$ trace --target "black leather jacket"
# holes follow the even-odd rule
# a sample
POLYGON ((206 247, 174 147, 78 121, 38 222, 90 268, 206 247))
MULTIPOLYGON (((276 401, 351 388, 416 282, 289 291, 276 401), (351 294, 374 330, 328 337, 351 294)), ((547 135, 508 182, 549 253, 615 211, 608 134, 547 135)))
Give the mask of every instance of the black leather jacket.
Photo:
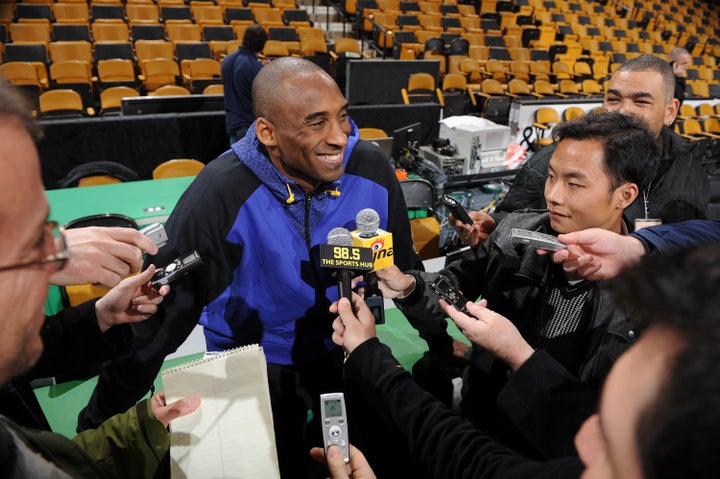
MULTIPOLYGON (((574 453, 573 438, 583 421, 595 411, 599 390, 614 361, 629 347, 638 335, 634 322, 621 310, 615 309, 603 282, 595 282, 590 325, 587 329, 586 352, 581 362, 577 376, 568 371, 546 352, 539 350, 515 373, 486 351, 474 347, 463 387, 463 405, 465 416, 479 427, 485 428, 513 447, 538 458, 555 458, 574 453)), ((547 233, 555 233, 550 229, 547 211, 528 210, 511 213, 476 251, 476 256, 452 263, 439 273, 410 272, 417 280, 417 288, 406 298, 396 302, 417 330, 429 335, 433 328, 442 329, 446 327, 445 315, 437 304, 438 296, 427 286, 437 274, 442 274, 469 298, 474 299, 480 295, 488 301, 488 307, 512 321, 523 334, 543 303, 543 292, 551 283, 557 267, 545 256, 537 255, 533 248, 512 243, 509 238, 510 228, 520 228, 547 233)))
MULTIPOLYGON (((659 218, 665 223, 672 223, 692 219, 705 219, 705 214, 710 198, 710 187, 706 172, 694 156, 696 145, 687 142, 668 128, 663 128, 660 136, 663 143, 663 154, 659 169, 651 185, 648 197, 648 218, 659 218)), ((529 159, 518 172, 511 188, 492 214, 497 223, 510 212, 527 208, 543 209, 547 207, 544 197, 544 189, 550 159, 556 146, 551 145, 540 150, 529 159)), ((641 191, 637 198, 625 211, 625 215, 630 221, 631 229, 635 219, 645 217, 643 195, 641 191)))

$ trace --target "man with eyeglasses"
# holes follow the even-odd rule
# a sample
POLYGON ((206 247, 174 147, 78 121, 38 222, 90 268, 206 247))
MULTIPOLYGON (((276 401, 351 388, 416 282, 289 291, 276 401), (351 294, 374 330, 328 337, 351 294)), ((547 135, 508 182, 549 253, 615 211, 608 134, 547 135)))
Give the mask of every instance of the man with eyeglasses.
MULTIPOLYGON (((113 325, 145 319, 154 312, 162 297, 156 293, 142 289, 154 272, 153 266, 135 277, 126 279, 100 301, 64 313, 62 317, 46 318, 43 306, 51 275, 61 269, 70 257, 61 232, 55 223, 47 221, 49 211, 40 175, 38 155, 34 143, 38 130, 21 95, 4 81, 0 81, 0 159, 5 173, 0 176, 0 309, 4 314, 0 322, 0 384, 5 385, 27 373, 33 374, 42 368, 57 369, 91 355, 111 341, 113 334, 120 331, 113 325), (98 343, 81 341, 92 330, 98 343)), ((8 477, 154 477, 164 465, 169 447, 169 434, 165 428, 170 420, 193 411, 200 404, 197 399, 184 399, 166 407, 163 394, 159 393, 93 430, 79 435, 72 441, 51 432, 26 429, 4 416, 0 416, 0 476, 8 477)))
POLYGON ((17 264, 0 265, 0 272, 42 265, 55 268, 49 279, 51 283, 64 285, 91 282, 118 286, 101 299, 91 301, 47 318, 41 333, 45 349, 41 360, 30 371, 0 387, 0 412, 20 425, 37 429, 50 430, 50 425, 33 391, 30 380, 45 377, 50 377, 92 364, 99 364, 126 352, 131 334, 129 326, 119 326, 110 331, 113 326, 144 320, 154 313, 168 288, 163 288, 160 294, 146 295, 141 289, 152 277, 153 268, 118 283, 122 277, 140 266, 134 257, 144 248, 156 252, 157 248, 151 240, 137 231, 124 228, 111 228, 105 233, 102 228, 80 228, 67 242, 66 231, 55 222, 48 221, 40 249, 35 256, 17 264), (70 254, 70 250, 79 254, 70 254))
POLYGON ((62 286, 90 283, 110 288, 114 287, 125 277, 129 274, 139 272, 143 263, 143 252, 152 255, 156 254, 158 250, 154 242, 145 235, 136 229, 124 227, 91 227, 69 229, 64 233, 68 247, 72 252, 72 256, 61 270, 51 275, 50 280, 51 284, 62 286))
MULTIPOLYGON (((113 326, 147 319, 156 309, 156 304, 162 300, 162 296, 154 293, 147 295, 141 289, 149 280, 154 269, 150 268, 140 274, 126 279, 104 297, 63 311, 54 316, 47 317, 41 333, 45 347, 42 357, 35 366, 21 377, 15 378, 0 387, 0 413, 10 418, 17 424, 37 429, 50 430, 50 426, 29 381, 33 379, 54 376, 93 363, 98 364, 124 353, 131 334, 129 326, 119 326, 110 331, 113 326)), ((63 229, 56 222, 48 221, 45 226, 45 233, 31 258, 12 264, 0 265, 0 273, 9 271, 43 266, 51 272, 53 277, 64 272, 72 257, 67 245, 63 229)), ((72 272, 64 276, 68 281, 79 283, 82 277, 72 272)), ((166 295, 167 288, 161 292, 166 295)))

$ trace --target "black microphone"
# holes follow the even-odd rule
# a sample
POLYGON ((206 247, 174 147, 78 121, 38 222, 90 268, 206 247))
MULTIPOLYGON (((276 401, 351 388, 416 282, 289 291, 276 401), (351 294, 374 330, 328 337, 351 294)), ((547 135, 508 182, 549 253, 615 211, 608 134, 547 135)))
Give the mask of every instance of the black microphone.
POLYGON ((353 241, 350 232, 346 228, 338 227, 332 229, 327 236, 327 244, 320 244, 320 259, 321 267, 333 269, 333 275, 337 280, 339 297, 345 297, 352 301, 352 294, 351 279, 357 273, 363 271, 371 271, 373 267, 373 259, 371 250, 367 248, 352 246, 353 241))

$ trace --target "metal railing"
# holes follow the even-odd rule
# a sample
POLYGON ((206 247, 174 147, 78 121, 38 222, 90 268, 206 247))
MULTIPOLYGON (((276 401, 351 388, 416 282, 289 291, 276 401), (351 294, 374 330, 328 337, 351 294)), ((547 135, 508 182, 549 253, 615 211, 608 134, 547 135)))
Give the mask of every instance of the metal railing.
MULTIPOLYGON (((374 15, 371 14, 363 17, 363 19, 368 21, 373 25, 372 35, 373 42, 369 43, 369 47, 381 55, 384 60, 386 58, 388 39, 392 38, 393 32, 386 29, 375 21, 374 15), (382 33, 384 42, 382 46, 375 43, 376 38, 380 39, 380 33, 382 33)), ((363 52, 363 47, 365 42, 361 42, 361 56, 363 52)), ((364 25, 360 25, 360 29, 362 30, 364 25)))
MULTIPOLYGON (((348 20, 347 15, 344 9, 343 4, 339 4, 331 0, 321 0, 321 3, 326 7, 326 17, 325 22, 326 26, 325 30, 328 31, 330 30, 330 9, 334 10, 337 15, 341 18, 342 22, 342 34, 344 38, 346 35, 346 24, 348 20)), ((315 4, 316 0, 313 0, 312 7, 315 12, 315 4)))

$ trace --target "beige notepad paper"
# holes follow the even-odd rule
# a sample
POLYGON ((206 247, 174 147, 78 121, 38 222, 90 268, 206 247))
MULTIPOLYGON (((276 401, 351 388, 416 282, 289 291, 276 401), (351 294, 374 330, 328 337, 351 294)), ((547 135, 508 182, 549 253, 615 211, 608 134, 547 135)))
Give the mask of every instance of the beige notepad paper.
POLYGON ((162 371, 162 377, 167 403, 193 395, 201 396, 201 407, 189 415, 175 419, 171 424, 171 474, 173 478, 224 478, 269 479, 280 478, 275 444, 265 356, 261 347, 256 344, 210 355, 202 359, 162 371))

